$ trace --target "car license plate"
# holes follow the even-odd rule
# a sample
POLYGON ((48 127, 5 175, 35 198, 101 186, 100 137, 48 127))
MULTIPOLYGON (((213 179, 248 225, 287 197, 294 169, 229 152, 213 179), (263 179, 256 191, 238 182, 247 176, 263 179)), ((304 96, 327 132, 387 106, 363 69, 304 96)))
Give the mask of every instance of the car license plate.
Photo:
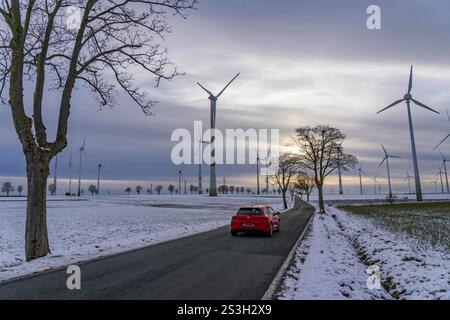
POLYGON ((247 227, 252 227, 255 225, 252 223, 243 223, 242 226, 247 227))

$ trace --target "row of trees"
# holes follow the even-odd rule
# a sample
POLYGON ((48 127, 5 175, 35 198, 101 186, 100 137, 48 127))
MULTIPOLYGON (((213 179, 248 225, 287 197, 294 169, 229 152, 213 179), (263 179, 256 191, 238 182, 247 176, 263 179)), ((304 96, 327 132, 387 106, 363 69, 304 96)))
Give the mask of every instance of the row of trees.
POLYGON ((272 177, 273 183, 277 184, 281 190, 283 197, 284 207, 287 208, 287 200, 286 195, 288 191, 292 192, 296 191, 301 194, 306 194, 309 201, 309 196, 314 188, 317 188, 319 200, 319 206, 321 214, 325 212, 323 188, 326 178, 333 172, 340 167, 346 167, 355 168, 358 159, 353 155, 344 152, 343 143, 346 137, 339 129, 326 125, 319 125, 314 127, 308 126, 297 128, 289 144, 295 151, 281 154, 276 172, 272 177))
MULTIPOLYGON (((4 182, 2 185, 1 191, 2 193, 6 193, 7 198, 10 194, 11 193, 16 191, 16 189, 12 184, 11 182, 4 182)), ((19 193, 19 197, 23 191, 23 187, 24 186, 20 185, 17 188, 17 192, 19 193)))

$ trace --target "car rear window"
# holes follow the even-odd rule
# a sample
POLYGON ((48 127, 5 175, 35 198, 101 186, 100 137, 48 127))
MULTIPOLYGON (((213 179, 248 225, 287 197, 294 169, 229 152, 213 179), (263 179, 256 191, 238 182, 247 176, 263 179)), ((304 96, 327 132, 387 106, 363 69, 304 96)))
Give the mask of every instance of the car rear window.
POLYGON ((261 208, 249 207, 243 207, 238 210, 238 214, 244 214, 251 215, 264 214, 262 209, 261 208))

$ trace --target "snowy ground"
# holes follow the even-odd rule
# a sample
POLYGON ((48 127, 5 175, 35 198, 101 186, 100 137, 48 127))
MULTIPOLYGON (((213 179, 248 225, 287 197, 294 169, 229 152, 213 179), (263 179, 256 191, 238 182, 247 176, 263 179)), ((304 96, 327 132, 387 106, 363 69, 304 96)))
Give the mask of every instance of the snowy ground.
POLYGON ((450 299, 450 254, 446 248, 431 248, 417 247, 414 241, 390 232, 383 228, 377 228, 369 219, 345 212, 329 206, 326 215, 316 214, 307 237, 299 246, 292 266, 287 273, 278 299, 450 299), (370 275, 366 272, 369 265, 378 265, 381 269, 381 290, 367 288, 367 280, 370 275))
POLYGON ((77 262, 88 260, 145 246, 217 228, 228 224, 232 215, 240 205, 259 203, 269 204, 277 210, 281 210, 282 202, 280 197, 223 197, 211 198, 204 196, 123 196, 119 197, 86 197, 81 201, 48 201, 48 223, 50 243, 52 254, 46 257, 28 263, 24 261, 25 201, 0 200, 0 281, 77 262))

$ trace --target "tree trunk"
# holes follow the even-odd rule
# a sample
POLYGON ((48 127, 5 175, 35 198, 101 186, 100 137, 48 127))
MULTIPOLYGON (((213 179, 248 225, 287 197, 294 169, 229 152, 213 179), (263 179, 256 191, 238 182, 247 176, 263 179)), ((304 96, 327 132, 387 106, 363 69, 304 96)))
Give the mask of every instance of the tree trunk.
POLYGON ((283 202, 284 208, 285 209, 289 208, 288 207, 286 197, 286 191, 282 191, 283 202))
POLYGON ((47 179, 49 175, 49 158, 47 154, 40 151, 34 151, 32 155, 27 155, 27 181, 28 185, 27 204, 27 214, 25 240, 25 248, 26 260, 28 261, 45 256, 50 252, 48 238, 46 215, 46 199, 47 179))
POLYGON ((325 210, 323 196, 323 186, 319 184, 317 186, 318 191, 319 203, 319 204, 320 213, 325 213, 325 210))
POLYGON ((310 200, 310 193, 307 193, 307 201, 309 204, 310 200))

